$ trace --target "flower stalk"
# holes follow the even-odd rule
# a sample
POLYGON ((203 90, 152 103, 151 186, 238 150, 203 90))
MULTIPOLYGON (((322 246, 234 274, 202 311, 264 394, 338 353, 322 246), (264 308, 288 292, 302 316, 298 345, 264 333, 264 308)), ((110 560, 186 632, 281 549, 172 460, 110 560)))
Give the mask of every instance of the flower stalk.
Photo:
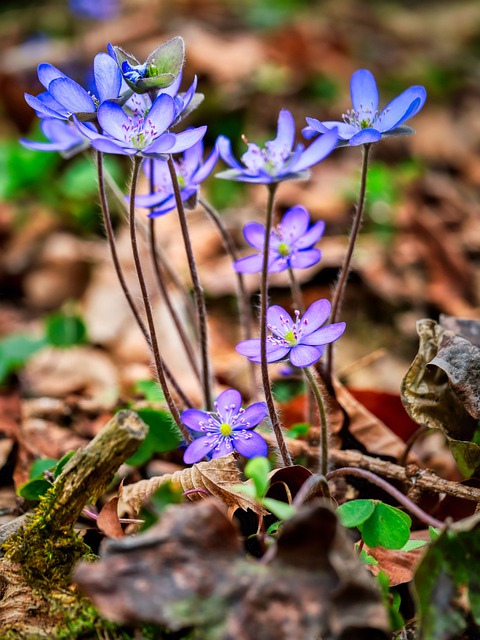
POLYGON ((322 393, 314 376, 309 367, 306 367, 304 370, 307 380, 316 400, 319 412, 320 422, 320 430, 321 434, 320 443, 319 471, 321 475, 326 476, 328 469, 329 456, 328 455, 328 428, 327 417, 324 403, 322 393))

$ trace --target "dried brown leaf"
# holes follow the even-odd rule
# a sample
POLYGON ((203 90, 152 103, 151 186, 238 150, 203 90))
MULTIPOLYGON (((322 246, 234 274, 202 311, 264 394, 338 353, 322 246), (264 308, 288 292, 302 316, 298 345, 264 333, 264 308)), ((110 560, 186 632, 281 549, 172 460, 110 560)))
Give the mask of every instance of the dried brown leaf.
MULTIPOLYGON (((200 489, 219 499, 230 508, 250 509, 259 514, 266 514, 265 510, 253 500, 235 490, 236 485, 241 483, 242 479, 233 454, 205 462, 201 462, 192 466, 173 473, 155 477, 123 487, 120 506, 121 511, 131 511, 138 513, 144 501, 166 482, 174 482, 179 484, 184 492, 200 489)), ((203 492, 192 492, 185 497, 192 501, 197 501, 207 498, 203 492)))
POLYGON ((125 535, 119 520, 118 513, 118 507, 119 497, 115 496, 102 507, 97 519, 97 526, 105 535, 111 538, 121 538, 125 535))

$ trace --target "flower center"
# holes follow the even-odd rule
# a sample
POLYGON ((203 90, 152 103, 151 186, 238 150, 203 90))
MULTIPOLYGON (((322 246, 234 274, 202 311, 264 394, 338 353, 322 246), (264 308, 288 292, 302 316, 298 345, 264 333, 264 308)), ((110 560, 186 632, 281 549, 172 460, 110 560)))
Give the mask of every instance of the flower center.
POLYGON ((220 424, 219 428, 220 432, 224 437, 228 437, 232 434, 233 430, 230 424, 223 422, 225 423, 220 424))
POLYGON ((290 255, 290 251, 291 251, 290 247, 287 243, 283 242, 280 242, 278 246, 278 250, 279 254, 283 257, 286 257, 290 255))
POLYGON ((290 150, 274 141, 267 141, 264 148, 259 148, 256 144, 250 143, 244 138, 248 145, 248 151, 242 155, 241 159, 247 168, 254 172, 264 171, 273 176, 275 176, 280 170, 291 154, 290 150))
POLYGON ((140 150, 149 146, 154 139, 158 136, 158 132, 153 121, 149 118, 141 117, 135 120, 129 117, 129 124, 123 124, 122 127, 124 131, 124 140, 135 148, 140 150))
POLYGON ((283 337, 286 342, 287 342, 289 346, 296 346, 296 345, 298 341, 298 335, 296 335, 293 329, 287 330, 283 337))
POLYGON ((378 114, 378 110, 373 110, 373 108, 364 108, 363 107, 359 110, 349 110, 342 116, 345 123, 355 127, 362 130, 368 128, 372 127, 377 119, 378 114))

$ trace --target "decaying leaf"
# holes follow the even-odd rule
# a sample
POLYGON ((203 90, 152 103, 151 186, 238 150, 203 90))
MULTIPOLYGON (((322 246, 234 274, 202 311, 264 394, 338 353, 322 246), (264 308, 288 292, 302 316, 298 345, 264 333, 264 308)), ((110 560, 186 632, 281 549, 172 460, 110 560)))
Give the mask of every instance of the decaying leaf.
POLYGON ((98 564, 80 563, 75 571, 75 580, 105 617, 124 623, 151 622, 175 630, 195 626, 197 640, 292 640, 310 640, 321 637, 333 640, 382 640, 388 638, 386 612, 372 578, 362 566, 334 513, 326 503, 316 502, 304 507, 283 526, 269 563, 254 561, 244 556, 237 530, 216 500, 210 499, 196 504, 185 504, 167 509, 159 523, 138 537, 107 541, 98 564))
POLYGON ((402 383, 402 400, 406 410, 417 423, 428 428, 438 429, 446 435, 451 451, 460 470, 467 476, 477 475, 480 464, 480 446, 471 441, 477 427, 477 422, 468 412, 462 400, 449 383, 449 377, 435 361, 445 335, 445 330, 433 320, 426 319, 417 322, 417 330, 420 340, 419 351, 405 377, 402 383))
MULTIPOLYGON (((250 509, 259 514, 266 514, 265 510, 251 498, 236 491, 235 486, 241 483, 242 479, 233 454, 195 464, 191 467, 173 473, 155 477, 123 487, 119 508, 120 512, 127 511, 139 512, 143 502, 163 484, 170 481, 180 484, 184 492, 196 489, 202 489, 223 502, 230 508, 250 509)), ((185 496, 193 502, 207 498, 203 492, 193 492, 185 496)))
POLYGON ((125 536, 118 515, 118 507, 119 497, 115 496, 104 505, 99 514, 97 520, 97 525, 99 529, 109 537, 114 538, 121 538, 125 536))
POLYGON ((480 624, 480 580, 478 572, 472 569, 480 563, 480 517, 478 514, 453 525, 442 533, 430 546, 418 568, 415 577, 415 586, 418 600, 420 633, 422 640, 452 640, 460 637, 460 632, 468 625, 468 614, 471 614, 476 624, 480 624))

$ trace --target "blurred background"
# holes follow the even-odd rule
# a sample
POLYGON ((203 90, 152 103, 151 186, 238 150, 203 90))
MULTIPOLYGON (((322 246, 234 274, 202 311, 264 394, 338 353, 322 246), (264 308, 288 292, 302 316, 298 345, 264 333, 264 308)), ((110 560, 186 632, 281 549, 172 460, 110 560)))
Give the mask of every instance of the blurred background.
MULTIPOLYGON (((24 91, 35 95, 42 90, 35 71, 40 62, 50 62, 88 88, 93 57, 111 41, 142 60, 163 41, 180 34, 186 42, 185 87, 196 73, 205 101, 186 121, 189 126, 209 125, 205 143, 210 149, 219 133, 230 137, 238 155, 245 149, 241 134, 258 143, 274 137, 279 109, 290 108, 296 120, 299 142, 306 116, 336 120, 350 107, 349 80, 355 69, 369 68, 378 79, 381 107, 410 85, 423 84, 429 97, 423 110, 410 123, 417 135, 386 140, 375 145, 368 181, 367 211, 342 316, 349 328, 338 345, 338 368, 343 379, 356 386, 396 391, 417 349, 416 319, 444 314, 473 318, 479 314, 480 196, 480 3, 476 0, 459 1, 265 0, 74 0, 31 1, 3 0, 0 9, 0 198, 0 339, 22 332, 36 336, 49 313, 74 309, 85 324, 88 336, 87 355, 71 361, 38 358, 29 364, 23 381, 32 393, 49 396, 88 390, 96 396, 119 393, 135 380, 149 375, 149 356, 118 289, 103 237, 93 162, 85 155, 64 161, 59 154, 28 151, 17 142, 19 137, 41 138, 38 119, 24 100, 24 91)), ((342 260, 358 189, 361 149, 343 147, 314 169, 311 181, 283 183, 277 192, 279 213, 298 203, 307 207, 313 217, 327 222, 320 265, 300 273, 307 302, 329 296, 342 260)), ((245 365, 233 349, 241 334, 235 321, 234 274, 214 228, 199 209, 190 214, 193 238, 210 312, 212 350, 219 379, 226 384, 243 384, 245 365)), ((248 253, 240 231, 247 220, 263 220, 266 188, 208 178, 202 194, 218 208, 242 251, 248 253)), ((158 234, 170 263, 189 286, 174 212, 158 220, 158 234)), ((184 377, 189 375, 159 300, 157 310, 165 354, 184 377)), ((133 278, 123 210, 113 199, 111 203, 124 266, 133 278)), ((129 159, 111 156, 107 165, 123 192, 129 179, 129 159)), ((273 278, 272 300, 289 306, 287 276, 273 278)), ((248 282, 256 308, 258 279, 253 275, 248 282)))

